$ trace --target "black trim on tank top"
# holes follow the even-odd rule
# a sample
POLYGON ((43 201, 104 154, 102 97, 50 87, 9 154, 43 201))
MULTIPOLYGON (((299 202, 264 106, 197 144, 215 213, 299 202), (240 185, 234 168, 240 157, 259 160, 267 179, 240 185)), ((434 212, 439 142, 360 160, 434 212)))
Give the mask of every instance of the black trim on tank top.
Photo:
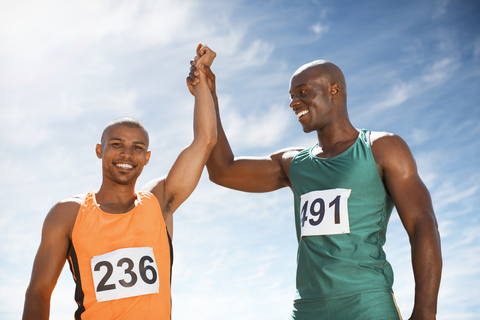
POLYGON ((74 278, 76 284, 75 295, 75 300, 78 306, 78 307, 74 315, 76 320, 81 320, 81 315, 85 312, 84 299, 84 294, 82 288, 81 280, 79 270, 78 259, 73 245, 71 243, 69 253, 70 259, 68 259, 71 271, 74 278))
MULTIPOLYGON (((172 275, 173 257, 173 249, 172 240, 170 236, 167 228, 166 228, 168 240, 170 251, 170 287, 171 285, 172 275)), ((170 293, 170 300, 171 306, 170 304, 170 309, 171 311, 172 304, 172 297, 170 293)), ((171 320, 171 312, 170 313, 170 320, 171 320)))
POLYGON ((173 258, 174 258, 173 251, 172 239, 171 238, 168 232, 168 228, 167 230, 167 234, 169 246, 170 252, 170 282, 171 284, 172 274, 173 258))

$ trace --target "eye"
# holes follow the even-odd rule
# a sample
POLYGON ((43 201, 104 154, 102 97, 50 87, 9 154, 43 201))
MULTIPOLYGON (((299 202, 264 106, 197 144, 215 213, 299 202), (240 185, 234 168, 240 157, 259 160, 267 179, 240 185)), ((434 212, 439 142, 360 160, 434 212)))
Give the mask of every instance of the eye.
POLYGON ((111 146, 117 147, 121 147, 121 144, 117 142, 115 142, 111 144, 113 145, 111 146))

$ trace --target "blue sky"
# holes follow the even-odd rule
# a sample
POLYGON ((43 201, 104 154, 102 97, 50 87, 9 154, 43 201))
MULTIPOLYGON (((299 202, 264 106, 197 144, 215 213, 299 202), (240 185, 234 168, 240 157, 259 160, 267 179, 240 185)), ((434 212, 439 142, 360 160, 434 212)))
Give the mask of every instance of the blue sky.
MULTIPOLYGON (((141 120, 150 132, 152 159, 137 183, 139 189, 150 180, 166 174, 178 154, 192 139, 192 99, 184 83, 198 42, 208 43, 218 54, 214 66, 223 122, 235 155, 262 156, 288 146, 308 146, 317 142, 315 134, 304 134, 289 106, 288 86, 291 75, 302 64, 318 59, 332 60, 345 72, 348 91, 348 106, 352 123, 357 127, 396 133, 405 139, 413 151, 421 176, 431 193, 441 233, 444 264, 437 319, 478 319, 480 315, 480 222, 478 217, 480 174, 480 107, 480 21, 480 3, 476 1, 172 1, 31 1, 0 2, 0 135, 2 139, 0 186, 0 319, 19 319, 44 218, 56 201, 100 187, 102 167, 93 150, 106 123, 127 114, 141 120)), ((267 194, 248 194, 221 188, 209 182, 206 171, 196 191, 175 214, 174 261, 172 285, 173 319, 289 319, 294 294, 296 248, 291 191, 286 189, 267 194)), ((385 250, 395 272, 394 290, 401 312, 406 319, 412 310, 414 286, 408 238, 395 211, 389 226, 385 250)), ((65 267, 52 297, 51 319, 72 318, 75 307, 73 300, 74 284, 69 270, 65 267)))

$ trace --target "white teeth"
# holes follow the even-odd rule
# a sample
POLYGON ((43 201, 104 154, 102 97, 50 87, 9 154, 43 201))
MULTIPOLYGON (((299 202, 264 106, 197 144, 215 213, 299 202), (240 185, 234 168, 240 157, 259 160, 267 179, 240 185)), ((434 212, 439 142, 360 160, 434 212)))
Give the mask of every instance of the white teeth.
POLYGON ((116 164, 116 166, 121 168, 128 169, 132 169, 133 167, 132 165, 123 163, 119 163, 121 164, 116 164))
POLYGON ((297 117, 300 118, 308 113, 308 110, 303 110, 305 111, 302 111, 298 113, 297 112, 297 117))

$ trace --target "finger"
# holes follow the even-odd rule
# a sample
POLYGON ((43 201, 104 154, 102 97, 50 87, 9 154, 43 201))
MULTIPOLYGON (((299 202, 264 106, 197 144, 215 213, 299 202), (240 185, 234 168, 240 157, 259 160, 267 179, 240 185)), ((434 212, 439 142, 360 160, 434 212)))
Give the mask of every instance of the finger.
POLYGON ((187 87, 192 94, 194 94, 194 89, 196 84, 194 83, 192 83, 192 79, 188 77, 186 79, 186 83, 187 87))
POLYGON ((189 75, 187 78, 187 84, 190 84, 194 86, 199 83, 200 80, 197 77, 189 75))
POLYGON ((200 49, 201 55, 202 56, 207 53, 208 53, 214 56, 215 58, 216 54, 211 48, 210 48, 206 45, 205 45, 200 49))
POLYGON ((200 59, 196 60, 196 65, 198 65, 202 64, 206 67, 209 67, 212 63, 214 60, 216 56, 216 53, 210 49, 208 48, 203 48, 205 49, 201 49, 201 51, 199 54, 201 55, 200 59))
POLYGON ((198 74, 189 73, 189 75, 188 76, 192 79, 194 80, 198 78, 198 74))
POLYGON ((198 75, 198 71, 197 66, 191 66, 190 69, 190 73, 193 74, 198 75))
POLYGON ((196 65, 191 66, 189 70, 189 73, 194 75, 198 75, 198 71, 199 65, 196 64, 196 65))
POLYGON ((197 47, 197 55, 202 56, 208 52, 214 52, 207 46, 209 45, 203 44, 199 44, 197 47))
POLYGON ((208 46, 205 45, 201 47, 199 51, 200 52, 200 56, 206 55, 205 54, 209 51, 211 50, 208 47, 208 46))

